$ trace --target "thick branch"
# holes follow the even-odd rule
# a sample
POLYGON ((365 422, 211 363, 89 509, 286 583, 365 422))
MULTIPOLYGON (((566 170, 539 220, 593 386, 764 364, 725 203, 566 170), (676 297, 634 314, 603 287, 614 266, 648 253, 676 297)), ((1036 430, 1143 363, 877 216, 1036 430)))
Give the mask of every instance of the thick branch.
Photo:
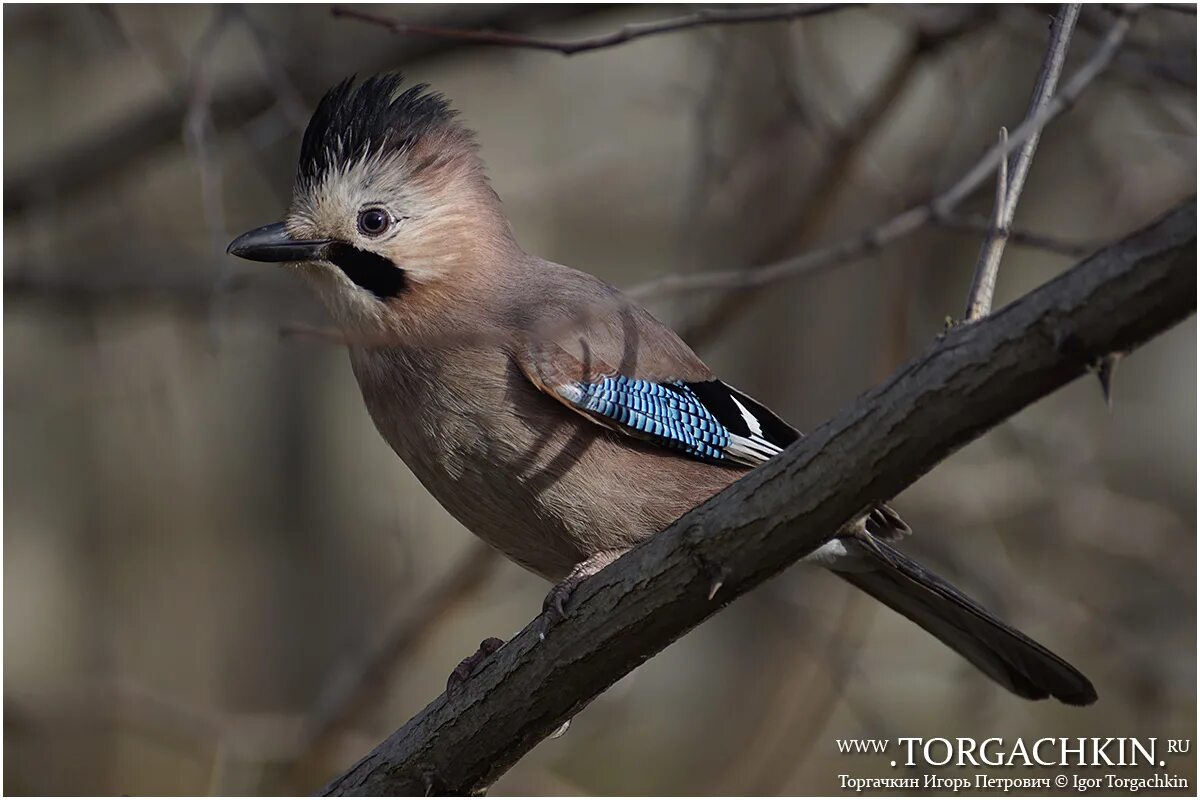
POLYGON ((325 794, 383 794, 464 793, 481 790, 611 684, 735 598, 794 563, 872 503, 894 496, 955 450, 1019 410, 1088 371, 1106 353, 1129 350, 1195 312, 1196 207, 1194 197, 1148 227, 1103 250, 1052 281, 974 325, 955 327, 887 380, 830 421, 583 584, 572 603, 569 619, 539 643, 537 623, 527 626, 452 698, 441 696, 325 789, 325 794), (708 591, 716 573, 724 579, 714 602, 708 591))

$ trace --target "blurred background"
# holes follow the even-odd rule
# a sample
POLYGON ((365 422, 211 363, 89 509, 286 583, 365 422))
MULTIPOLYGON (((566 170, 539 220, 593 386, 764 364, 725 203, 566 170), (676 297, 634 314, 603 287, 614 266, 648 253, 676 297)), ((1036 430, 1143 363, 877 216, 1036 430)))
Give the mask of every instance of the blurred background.
MULTIPOLYGON (((441 692, 449 671, 486 636, 510 637, 538 613, 547 585, 487 551, 424 492, 371 426, 342 348, 315 334, 329 322, 304 285, 281 271, 224 255, 232 236, 280 217, 288 203, 300 135, 317 98, 344 75, 398 68, 446 93, 479 136, 492 178, 525 249, 630 287, 665 274, 758 266, 849 237, 948 187, 1025 114, 1055 6, 864 6, 786 22, 701 27, 572 56, 397 34, 358 19, 332 17, 329 6, 5 6, 4 11, 4 750, 6 794, 305 793, 316 790, 441 692)), ((1118 736, 1191 738, 1196 730, 1196 332, 1193 318, 1120 362, 1111 412, 1091 376, 1035 404, 943 463, 894 502, 918 533, 904 546, 1091 676, 1102 699, 1085 710, 1010 697, 920 630, 829 576, 795 568, 737 602, 620 682, 576 718, 567 736, 542 743, 494 786, 493 794, 838 793, 838 775, 895 776, 880 758, 837 755, 836 738, 1118 736)), ((871 254, 756 291, 659 298, 651 310, 678 328, 717 372, 803 428, 813 428, 927 345, 963 307, 992 194, 990 180, 955 215, 871 254)), ((1042 137, 1000 273, 997 306, 1019 296, 1196 192, 1196 12, 1151 7, 1140 14, 1116 61, 1042 137)), ((690 12, 689 6, 372 6, 371 13, 407 20, 574 39, 690 12)), ((1114 19, 1100 6, 1086 6, 1072 42, 1066 75, 1087 59, 1114 19)), ((1195 751, 1167 765, 1195 786, 1195 751)))

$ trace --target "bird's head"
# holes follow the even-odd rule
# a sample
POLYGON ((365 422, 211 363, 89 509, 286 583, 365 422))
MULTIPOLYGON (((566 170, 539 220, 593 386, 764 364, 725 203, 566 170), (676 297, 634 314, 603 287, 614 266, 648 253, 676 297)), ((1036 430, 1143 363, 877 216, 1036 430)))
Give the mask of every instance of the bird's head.
POLYGON ((299 268, 315 286, 340 323, 354 328, 388 326, 405 305, 424 294, 452 294, 454 285, 468 279, 472 271, 503 256, 498 252, 514 246, 508 226, 485 176, 472 133, 463 127, 444 98, 421 84, 405 88, 400 74, 383 74, 358 83, 352 77, 335 86, 320 101, 304 133, 291 206, 285 220, 247 232, 229 244, 228 252, 246 259, 287 264, 299 268))

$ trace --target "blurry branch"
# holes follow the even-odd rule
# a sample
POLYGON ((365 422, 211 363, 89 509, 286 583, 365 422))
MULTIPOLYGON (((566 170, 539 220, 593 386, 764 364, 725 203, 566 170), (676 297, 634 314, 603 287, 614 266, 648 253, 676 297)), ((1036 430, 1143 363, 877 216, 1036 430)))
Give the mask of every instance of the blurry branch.
POLYGON ((221 6, 213 9, 211 21, 201 36, 191 60, 188 81, 188 107, 183 122, 184 140, 187 147, 192 152, 199 173, 202 211, 214 248, 218 248, 226 237, 225 215, 221 189, 221 174, 214 142, 216 132, 210 111, 213 90, 211 71, 213 57, 218 43, 235 16, 232 6, 221 6))
POLYGON ((1087 87, 1111 62, 1131 25, 1131 15, 1124 14, 1118 18, 1094 53, 1071 77, 1061 91, 1023 121, 1011 134, 1006 142, 995 144, 953 185, 926 203, 910 208, 889 220, 841 242, 769 265, 749 270, 732 270, 684 275, 667 275, 636 286, 628 292, 633 297, 643 299, 671 294, 755 288, 843 262, 877 250, 883 246, 949 214, 996 170, 1000 162, 1073 104, 1087 87))
POLYGON ((47 729, 77 729, 82 725, 112 725, 147 736, 158 744, 170 743, 186 754, 224 753, 248 765, 283 764, 285 791, 327 778, 331 751, 365 727, 363 718, 374 708, 401 664, 458 608, 485 584, 499 560, 495 551, 475 543, 438 583, 413 602, 398 608, 359 659, 347 665, 328 683, 311 714, 231 713, 187 704, 127 678, 77 687, 75 692, 52 698, 5 697, 17 717, 42 722, 47 729))
MULTIPOLYGON (((1189 36, 1182 41, 1162 41, 1153 43, 1127 38, 1113 63, 1102 79, 1118 85, 1124 84, 1175 96, 1183 100, 1194 100, 1196 87, 1196 49, 1194 36, 1189 36)), ((1037 11, 1033 5, 1021 8, 1012 7, 999 15, 1002 28, 1013 36, 1013 40, 1023 45, 1036 44, 1039 50, 1044 46, 1043 24, 1045 11, 1037 11), (1037 27, 1031 24, 1034 18, 1038 21, 1037 27)), ((1076 38, 1085 37, 1084 45, 1090 46, 1111 28, 1111 15, 1101 11, 1099 6, 1089 5, 1084 6, 1077 25, 1076 38)))
POLYGON ((480 544, 472 544, 469 550, 440 581, 412 603, 400 608, 383 627, 376 639, 353 663, 348 664, 331 680, 322 693, 302 735, 303 744, 293 760, 287 780, 291 787, 298 790, 308 783, 328 776, 326 771, 331 751, 343 732, 360 727, 363 717, 377 706, 389 679, 398 672, 398 667, 438 626, 470 597, 478 592, 493 572, 498 560, 496 551, 480 544))
POLYGON ((245 6, 238 6, 238 13, 256 48, 266 81, 274 89, 277 106, 288 123, 299 132, 303 131, 307 124, 310 113, 302 93, 288 73, 284 62, 277 50, 277 42, 263 26, 255 15, 246 13, 245 6))
MULTIPOLYGON (((907 48, 897 59, 875 91, 862 105, 855 118, 836 134, 824 148, 825 156, 805 200, 794 214, 798 226, 789 233, 788 242, 769 244, 762 258, 774 260, 796 251, 788 243, 802 243, 818 228, 833 205, 831 200, 872 134, 880 125, 910 84, 920 64, 941 52, 946 45, 978 29, 995 17, 989 10, 972 9, 969 13, 957 15, 941 25, 925 24, 911 37, 907 48)), ((697 348, 713 340, 751 303, 753 291, 725 294, 702 316, 684 324, 681 331, 684 339, 697 348)))
POLYGON ((1193 197, 1144 229, 1098 253, 1057 278, 975 324, 951 329, 922 353, 838 415, 582 584, 571 604, 569 620, 539 642, 540 620, 532 623, 506 645, 450 698, 443 694, 325 789, 326 794, 383 794, 472 793, 485 789, 527 752, 625 674, 733 600, 800 559, 876 501, 896 495, 953 452, 1013 414, 1083 374, 1105 353, 1130 350, 1194 313, 1196 300, 1196 203, 1193 197), (708 596, 716 574, 724 580, 715 604, 708 596))
MULTIPOLYGON (((1086 255, 1096 249, 1099 243, 1073 242, 1046 235, 1010 227, 1005 232, 1010 244, 1029 247, 1077 258, 1086 255)), ((948 230, 966 233, 986 235, 994 229, 993 221, 981 215, 963 215, 949 214, 932 222, 938 226, 948 230)))
POLYGON ((328 326, 320 326, 303 323, 289 323, 280 326, 278 331, 281 339, 303 339, 343 346, 349 346, 356 343, 342 330, 328 326))
POLYGON ((1171 11, 1194 17, 1197 15, 1197 7, 1195 3, 1151 3, 1151 7, 1156 10, 1171 11))
MULTIPOLYGON (((704 778, 706 794, 732 796, 784 796, 790 776, 814 754, 814 747, 826 731, 826 723, 843 698, 846 684, 855 673, 858 655, 864 642, 870 612, 864 613, 866 599, 856 593, 844 593, 840 613, 821 612, 821 620, 800 615, 791 603, 775 612, 776 623, 787 629, 779 638, 785 651, 768 659, 769 673, 764 669, 761 680, 767 683, 765 695, 754 710, 762 721, 736 744, 736 749, 723 753, 718 774, 704 778)), ((781 600, 772 601, 783 607, 781 600)))
MULTIPOLYGON (((4 186, 4 216, 10 217, 28 212, 43 204, 59 202, 71 196, 118 179, 131 165, 178 141, 191 101, 185 90, 165 94, 130 113, 120 121, 85 138, 51 152, 39 160, 6 170, 4 186)), ((261 77, 257 80, 243 80, 214 88, 208 109, 213 126, 218 130, 237 127, 254 120, 278 104, 282 98, 273 78, 261 77)), ((525 27, 595 13, 605 6, 518 5, 498 8, 468 7, 450 12, 458 18, 469 14, 477 24, 501 27, 525 27)), ((423 39, 408 41, 399 49, 364 53, 360 66, 364 72, 387 68, 461 47, 454 40, 423 39)), ((328 84, 344 75, 314 71, 309 85, 301 87, 313 94, 324 90, 328 84)))
POLYGON ((6 693, 5 702, 14 718, 58 735, 64 730, 76 731, 109 726, 145 737, 159 746, 168 745, 182 754, 203 757, 222 748, 236 752, 241 758, 258 763, 273 761, 296 751, 300 721, 296 715, 273 714, 235 714, 173 698, 130 678, 116 677, 102 681, 79 680, 62 694, 25 696, 6 693))
POLYGON ((394 18, 340 6, 332 6, 332 16, 354 19, 386 28, 394 34, 432 37, 465 43, 558 52, 566 56, 615 46, 645 37, 677 32, 710 25, 722 25, 789 20, 819 15, 852 7, 859 4, 830 3, 732 8, 705 8, 688 15, 652 22, 627 24, 612 32, 578 39, 556 39, 492 30, 451 27, 404 22, 394 18))
MULTIPOLYGON (((990 313, 1000 263, 1018 202, 1040 138, 1040 130, 1035 130, 1010 159, 1001 159, 998 171, 996 198, 992 228, 985 236, 976 264, 965 314, 966 321, 975 321, 990 313)), ((1034 117, 1051 102, 1065 62, 1070 42, 1080 11, 1080 4, 1064 4, 1052 23, 1047 49, 1026 117, 1034 117)), ((1007 130, 1001 127, 1000 146, 1006 147, 1007 130)))
MULTIPOLYGON (((130 255, 120 260, 120 266, 99 270, 94 264, 71 262, 68 266, 52 270, 12 263, 5 271, 3 290, 6 301, 39 300, 65 305, 85 305, 103 302, 135 302, 158 301, 174 303, 182 307, 202 309, 207 306, 212 288, 212 277, 199 264, 193 269, 163 269, 162 264, 171 260, 171 253, 130 255)), ((252 282, 247 275, 235 279, 228 290, 246 288, 252 282)))

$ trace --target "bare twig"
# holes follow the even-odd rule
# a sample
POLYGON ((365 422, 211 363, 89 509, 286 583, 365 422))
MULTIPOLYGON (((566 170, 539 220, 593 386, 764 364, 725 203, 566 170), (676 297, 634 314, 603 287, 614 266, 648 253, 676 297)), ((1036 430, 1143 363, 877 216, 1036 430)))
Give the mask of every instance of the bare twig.
MULTIPOLYGON (((1077 258, 1084 256, 1098 248, 1102 242, 1075 242, 1031 231, 1011 227, 1007 229, 1008 240, 1010 244, 1043 250, 1070 257, 1077 258)), ((947 230, 986 236, 995 228, 993 221, 982 215, 961 215, 953 214, 931 221, 936 225, 947 230)))
POLYGON ((754 288, 830 266, 872 252, 889 243, 912 233, 930 222, 947 216, 991 175, 1002 159, 1072 105, 1086 88, 1111 62, 1131 26, 1131 14, 1122 14, 1087 62, 1078 69, 1059 93, 1035 114, 1029 117, 1010 134, 1007 144, 995 144, 952 186, 926 203, 910 208, 888 220, 841 242, 766 266, 750 270, 732 270, 684 275, 667 275, 644 283, 629 290, 632 296, 643 299, 671 294, 754 288))
POLYGON ((389 17, 335 5, 331 13, 336 17, 351 18, 386 28, 395 34, 424 36, 475 44, 558 52, 564 56, 616 46, 640 38, 682 31, 708 25, 721 25, 790 20, 820 15, 859 4, 830 3, 738 8, 734 9, 706 8, 687 15, 653 22, 629 24, 609 33, 575 39, 555 39, 494 30, 461 28, 405 22, 389 17))
POLYGON ((1014 149, 1042 130, 1049 122, 1072 106, 1087 87, 1110 65, 1129 32, 1136 10, 1131 9, 1120 14, 1101 41, 1092 55, 1071 77, 1059 92, 1038 109, 1037 113, 1029 115, 1010 135, 1008 147, 994 146, 956 186, 942 196, 935 205, 935 211, 941 214, 955 206, 987 178, 996 167, 1000 159, 1006 157, 1014 149))
MULTIPOLYGON (((968 14, 958 15, 941 25, 924 25, 910 37, 907 49, 895 60, 871 96, 863 102, 854 119, 832 135, 822 149, 824 156, 805 198, 792 214, 796 222, 784 238, 777 238, 757 250, 756 261, 774 261, 801 250, 815 231, 819 230, 834 205, 832 201, 847 174, 857 162, 866 144, 878 129, 919 72, 918 67, 929 58, 941 52, 946 45, 979 28, 994 17, 987 10, 975 10, 968 14)), ((681 326, 681 335, 695 347, 700 347, 714 339, 751 305, 755 293, 751 291, 725 293, 706 310, 681 326)))
MULTIPOLYGON (((975 321, 990 313, 1000 263, 1018 202, 1040 138, 1040 129, 1033 131, 1010 159, 1001 159, 992 232, 985 236, 976 264, 965 315, 966 321, 975 321)), ((1034 117, 1052 101, 1066 58, 1071 38, 1080 13, 1080 4, 1064 4, 1052 23, 1048 45, 1026 117, 1034 117)), ((1006 147, 1007 131, 1002 128, 1000 145, 1006 147)))
MULTIPOLYGON (((1063 4, 1060 14, 1056 15, 1052 24, 1046 54, 1044 58, 1026 116, 1035 116, 1053 100, 1066 59, 1070 43, 1081 9, 1080 4, 1063 4)), ((1005 226, 1012 224, 1016 207, 1040 139, 1040 128, 1033 131, 1010 161, 1006 204, 1004 208, 1005 226)))
MULTIPOLYGON (((104 129, 79 138, 38 158, 10 166, 4 177, 4 217, 12 217, 42 208, 52 201, 58 203, 93 188, 104 186, 132 164, 177 141, 189 109, 189 99, 184 92, 169 92, 139 107, 104 129)), ((265 78, 254 76, 214 88, 209 113, 217 130, 225 130, 246 124, 279 103, 278 88, 265 78)), ((457 19, 467 15, 478 25, 526 27, 596 14, 602 6, 544 4, 540 5, 464 6, 453 11, 457 19)), ((364 71, 389 68, 463 46, 458 41, 435 39, 412 39, 397 47, 369 49, 362 53, 359 66, 364 71)), ((307 94, 317 93, 341 76, 341 67, 332 61, 322 69, 307 70, 310 79, 299 87, 307 94)))
POLYGON ((538 620, 511 640, 450 698, 442 695, 325 789, 326 794, 474 793, 484 789, 528 751, 625 674, 735 598, 783 570, 881 498, 893 497, 954 451, 1019 410, 1085 373, 1097 356, 1129 350, 1194 313, 1196 298, 1196 205, 1194 197, 1143 230, 1110 247, 977 324, 956 327, 850 407, 584 583, 572 603, 571 620, 542 639, 538 620), (718 605, 707 599, 713 564, 728 570, 718 605))
MULTIPOLYGON (((997 170, 996 189, 993 216, 977 261, 969 294, 965 321, 975 321, 990 314, 1001 254, 1008 237, 1008 229, 1005 223, 1006 196, 1009 183, 1007 159, 1001 159, 997 170)), ((1003 125, 1000 129, 999 140, 1002 146, 1007 145, 1007 130, 1003 125)))

